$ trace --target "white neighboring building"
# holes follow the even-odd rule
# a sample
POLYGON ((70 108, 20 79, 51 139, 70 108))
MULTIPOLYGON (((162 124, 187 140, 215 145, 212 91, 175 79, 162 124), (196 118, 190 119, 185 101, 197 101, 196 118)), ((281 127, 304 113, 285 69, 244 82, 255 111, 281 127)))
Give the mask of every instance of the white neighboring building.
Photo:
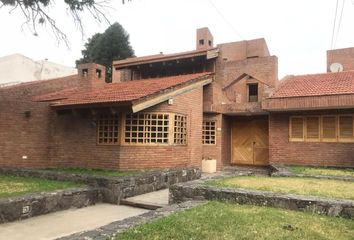
POLYGON ((47 61, 45 60, 35 61, 27 57, 20 54, 7 55, 9 56, 0 57, 0 87, 25 82, 40 80, 62 77, 77 74, 77 69, 72 67, 65 66, 47 61))

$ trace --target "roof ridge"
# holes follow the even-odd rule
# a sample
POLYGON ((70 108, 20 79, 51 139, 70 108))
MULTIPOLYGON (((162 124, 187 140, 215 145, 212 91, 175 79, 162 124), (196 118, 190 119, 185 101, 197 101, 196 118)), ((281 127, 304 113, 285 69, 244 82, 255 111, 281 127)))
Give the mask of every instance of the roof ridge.
POLYGON ((354 73, 354 70, 348 70, 346 71, 336 72, 332 72, 316 73, 303 74, 295 75, 286 75, 288 76, 299 77, 306 76, 321 75, 339 74, 346 73, 354 73))
POLYGON ((48 79, 38 80, 26 82, 22 82, 15 85, 8 86, 0 88, 1 90, 6 89, 10 89, 20 87, 27 86, 40 83, 47 83, 47 82, 59 80, 67 78, 72 78, 78 75, 76 74, 72 74, 74 75, 71 75, 60 77, 48 79))

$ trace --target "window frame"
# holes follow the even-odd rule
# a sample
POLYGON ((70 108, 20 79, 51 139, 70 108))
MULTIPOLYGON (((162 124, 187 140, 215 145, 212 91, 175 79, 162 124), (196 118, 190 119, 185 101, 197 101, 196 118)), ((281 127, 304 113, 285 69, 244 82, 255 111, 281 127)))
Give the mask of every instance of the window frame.
POLYGON ((123 113, 121 123, 122 121, 121 145, 124 146, 147 146, 151 147, 158 146, 186 146, 188 145, 189 135, 189 127, 188 116, 185 114, 166 112, 158 112, 155 111, 151 112, 129 113, 123 113), (151 143, 141 142, 131 143, 133 142, 128 143, 125 141, 126 129, 126 118, 128 114, 158 114, 169 115, 168 133, 168 137, 167 143, 151 143), (175 115, 184 116, 186 120, 186 137, 185 144, 181 144, 175 143, 174 139, 175 115))
POLYGON ((188 119, 186 115, 182 114, 176 114, 174 113, 169 115, 173 117, 173 132, 170 140, 173 145, 179 145, 184 146, 188 144, 188 119), (175 124, 178 122, 179 123, 180 125, 179 126, 175 124), (180 130, 176 132, 176 128, 180 130), (177 118, 179 118, 179 120, 177 121, 177 118), (180 124, 184 125, 185 126, 180 126, 182 125, 180 124))
POLYGON ((305 121, 303 116, 291 116, 289 119, 289 141, 292 142, 303 142, 305 139, 305 131, 304 124, 305 126, 305 121), (302 123, 303 126, 302 127, 303 134, 302 138, 296 138, 292 137, 292 122, 294 118, 301 118, 303 122, 302 123))
POLYGON ((335 143, 354 143, 354 114, 326 114, 324 115, 308 115, 290 116, 289 119, 289 142, 312 142, 335 143), (353 124, 352 122, 353 129, 352 136, 351 138, 344 138, 340 136, 340 117, 352 117, 353 124), (307 119, 312 117, 318 117, 319 121, 319 138, 315 139, 316 138, 307 138, 307 119), (334 124, 335 130, 335 137, 333 138, 325 138, 324 136, 323 119, 327 117, 328 117, 334 118, 335 122, 334 124), (292 119, 294 119, 295 118, 302 118, 303 120, 303 138, 292 138, 292 119))
POLYGON ((338 142, 354 142, 354 115, 352 114, 341 114, 337 116, 337 126, 338 124, 337 131, 337 136, 338 142), (352 137, 350 138, 342 138, 340 134, 340 117, 351 117, 352 119, 352 137))
POLYGON ((308 116, 304 116, 303 120, 304 130, 303 129, 304 140, 307 142, 319 142, 321 139, 321 116, 317 115, 306 115, 308 116), (308 118, 318 118, 318 137, 316 138, 308 138, 308 118))
MULTIPOLYGON (((97 120, 96 121, 96 145, 104 146, 105 145, 120 145, 121 143, 121 127, 120 129, 121 123, 121 115, 119 114, 101 114, 103 115, 99 115, 97 120), (114 122, 115 120, 117 121, 117 125, 115 127, 113 124, 113 128, 116 127, 117 127, 117 142, 111 142, 113 143, 105 142, 100 143, 100 138, 101 140, 100 133, 101 121, 103 121, 103 116, 108 116, 111 118, 106 118, 104 119, 108 119, 112 118, 114 122)), ((112 131, 113 135, 115 133, 114 130, 112 131)), ((113 136, 112 138, 114 138, 113 136)))
POLYGON ((320 141, 323 142, 338 142, 338 119, 337 115, 322 115, 321 118, 321 136, 320 141), (323 129, 324 131, 323 126, 324 126, 323 122, 323 118, 325 118, 326 117, 334 117, 335 119, 335 138, 325 138, 324 136, 323 129))
POLYGON ((258 82, 250 82, 252 83, 247 83, 247 102, 250 103, 255 103, 259 102, 259 86, 258 82), (257 100, 255 101, 250 101, 250 97, 252 96, 256 96, 254 95, 250 95, 250 86, 256 86, 257 88, 257 100))
MULTIPOLYGON (((211 145, 216 145, 217 143, 216 137, 217 135, 217 121, 215 120, 203 120, 202 127, 202 145, 210 146, 211 145), (214 143, 205 143, 205 132, 213 132, 214 134, 214 143), (214 130, 205 130, 204 126, 206 125, 204 124, 208 122, 210 123, 214 123, 214 130)), ((210 139, 209 140, 210 142, 210 139)))

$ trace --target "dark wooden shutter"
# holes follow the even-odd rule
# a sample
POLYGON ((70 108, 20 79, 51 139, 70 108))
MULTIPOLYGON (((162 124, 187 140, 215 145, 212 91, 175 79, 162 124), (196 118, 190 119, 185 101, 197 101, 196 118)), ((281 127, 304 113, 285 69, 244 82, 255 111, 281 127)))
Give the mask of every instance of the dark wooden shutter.
POLYGON ((307 117, 306 120, 306 139, 313 140, 319 140, 320 135, 319 130, 320 130, 319 125, 319 117, 307 117))
POLYGON ((296 141, 303 140, 304 138, 304 125, 303 127, 304 121, 303 117, 292 117, 290 120, 290 140, 296 141))
POLYGON ((323 116, 322 119, 322 136, 323 140, 336 141, 337 138, 336 133, 336 117, 334 116, 323 116))
POLYGON ((353 116, 339 116, 339 138, 342 139, 353 139, 353 116))

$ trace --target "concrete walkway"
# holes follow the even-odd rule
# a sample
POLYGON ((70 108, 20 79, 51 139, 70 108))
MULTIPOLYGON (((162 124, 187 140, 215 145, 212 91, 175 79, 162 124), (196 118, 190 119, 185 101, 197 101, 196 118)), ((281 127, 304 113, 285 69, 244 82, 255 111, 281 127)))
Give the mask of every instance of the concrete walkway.
POLYGON ((167 189, 163 189, 165 190, 161 190, 144 194, 128 198, 126 200, 134 202, 137 202, 142 203, 155 205, 164 206, 168 205, 169 201, 169 190, 167 189))
POLYGON ((54 239, 76 233, 97 228, 110 223, 116 221, 135 216, 148 212, 148 210, 119 205, 101 204, 97 204, 97 205, 79 209, 73 209, 57 212, 28 219, 11 223, 1 224, 0 227, 0 239, 9 240, 35 240, 54 239))

